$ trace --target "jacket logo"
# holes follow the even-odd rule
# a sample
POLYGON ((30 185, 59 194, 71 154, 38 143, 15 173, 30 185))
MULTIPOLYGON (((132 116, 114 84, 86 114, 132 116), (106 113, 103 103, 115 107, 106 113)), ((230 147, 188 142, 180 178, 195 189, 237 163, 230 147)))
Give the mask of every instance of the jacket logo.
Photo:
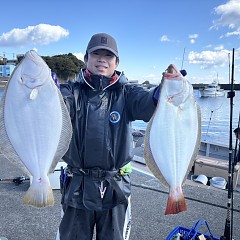
POLYGON ((114 111, 110 113, 110 122, 112 123, 116 123, 120 121, 120 116, 119 112, 115 111, 114 111))

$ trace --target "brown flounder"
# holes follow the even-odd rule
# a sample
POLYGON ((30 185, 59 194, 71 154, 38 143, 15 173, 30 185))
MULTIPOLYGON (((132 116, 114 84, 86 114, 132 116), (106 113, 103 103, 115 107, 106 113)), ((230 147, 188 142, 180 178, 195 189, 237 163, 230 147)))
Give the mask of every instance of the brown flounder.
POLYGON ((0 151, 12 162, 16 164, 27 174, 33 177, 32 182, 24 197, 24 204, 40 207, 50 206, 54 204, 54 199, 52 190, 48 176, 49 173, 53 172, 58 162, 68 149, 72 134, 72 128, 69 115, 61 94, 59 90, 56 86, 51 76, 51 71, 45 62, 34 50, 27 52, 23 59, 15 69, 10 78, 1 101, 0 110, 0 151))
POLYGON ((145 144, 144 155, 147 165, 156 178, 158 178, 165 186, 169 187, 169 195, 165 212, 166 215, 171 214, 175 214, 187 210, 187 205, 182 190, 182 186, 191 168, 199 150, 201 135, 201 115, 199 107, 194 99, 192 85, 181 74, 174 65, 171 64, 163 75, 158 103, 154 114, 148 124, 145 137, 145 144))

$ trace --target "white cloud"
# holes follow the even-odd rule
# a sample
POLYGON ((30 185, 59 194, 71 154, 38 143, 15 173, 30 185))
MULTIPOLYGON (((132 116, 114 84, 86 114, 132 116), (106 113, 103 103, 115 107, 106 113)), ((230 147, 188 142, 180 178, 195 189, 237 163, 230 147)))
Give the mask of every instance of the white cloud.
POLYGON ((240 36, 240 29, 239 31, 229 32, 224 35, 220 36, 220 38, 227 37, 236 36, 240 36))
POLYGON ((203 48, 212 48, 213 47, 212 44, 208 44, 210 45, 207 45, 203 48))
POLYGON ((223 50, 219 51, 203 51, 199 53, 192 51, 190 52, 188 56, 188 60, 190 64, 197 64, 201 65, 201 68, 206 69, 206 68, 215 67, 220 67, 225 65, 229 60, 228 56, 229 52, 228 50, 223 50))
POLYGON ((190 34, 189 37, 190 39, 194 39, 198 38, 199 35, 197 34, 190 34))
POLYGON ((38 52, 38 49, 36 48, 31 49, 33 50, 37 52, 38 52))
POLYGON ((163 42, 170 42, 170 40, 167 35, 163 35, 162 37, 161 35, 160 41, 163 42))
POLYGON ((69 35, 69 31, 65 29, 60 26, 55 26, 47 24, 38 24, 40 25, 32 26, 28 26, 27 28, 23 29, 15 28, 8 32, 1 35, 0 36, 0 46, 24 46, 30 44, 35 44, 46 45, 52 42, 56 42, 60 40, 60 39, 68 36, 69 35))
POLYGON ((214 28, 217 29, 220 27, 227 27, 232 30, 234 29, 237 31, 230 32, 223 36, 227 37, 235 35, 240 35, 240 0, 231 0, 226 3, 221 5, 220 5, 214 9, 215 13, 218 15, 220 15, 220 18, 214 21, 213 20, 213 25, 210 29, 214 28))
POLYGON ((188 36, 190 40, 191 45, 192 43, 193 45, 196 41, 196 39, 200 36, 197 34, 191 34, 188 36))
POLYGON ((223 45, 219 45, 218 47, 217 45, 214 49, 215 51, 219 51, 224 50, 224 46, 223 45))
POLYGON ((86 54, 80 53, 73 53, 73 55, 75 55, 79 60, 84 61, 84 55, 86 54))

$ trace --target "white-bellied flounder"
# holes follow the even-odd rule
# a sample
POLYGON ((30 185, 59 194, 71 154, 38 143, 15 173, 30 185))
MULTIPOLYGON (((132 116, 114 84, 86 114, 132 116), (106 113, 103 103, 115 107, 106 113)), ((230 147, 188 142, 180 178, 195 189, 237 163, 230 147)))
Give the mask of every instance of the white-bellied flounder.
POLYGON ((15 69, 10 78, 6 87, 0 106, 0 151, 12 162, 18 165, 27 174, 33 177, 32 183, 29 188, 24 197, 24 203, 32 206, 41 207, 49 206, 54 204, 54 199, 52 190, 48 176, 49 173, 53 172, 58 162, 68 149, 72 134, 72 128, 70 118, 60 92, 56 86, 51 76, 51 70, 44 61, 35 51, 32 50, 27 52, 22 60, 15 69))
POLYGON ((156 177, 165 185, 169 187, 169 195, 165 214, 175 214, 187 210, 187 205, 182 190, 182 186, 192 166, 198 152, 200 144, 201 132, 201 115, 200 110, 194 98, 192 85, 181 74, 174 65, 171 64, 163 75, 161 86, 160 94, 157 107, 147 127, 145 138, 145 142, 144 157, 149 168, 156 177))

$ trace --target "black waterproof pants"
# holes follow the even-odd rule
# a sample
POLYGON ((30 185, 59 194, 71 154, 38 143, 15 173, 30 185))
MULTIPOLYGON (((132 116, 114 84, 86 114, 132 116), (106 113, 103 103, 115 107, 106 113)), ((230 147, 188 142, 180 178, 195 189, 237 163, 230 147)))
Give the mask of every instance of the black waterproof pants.
POLYGON ((56 240, 92 240, 94 235, 94 227, 95 229, 96 240, 128 240, 129 238, 131 226, 131 211, 130 196, 128 200, 128 205, 124 204, 120 204, 112 209, 103 211, 96 211, 84 209, 78 209, 70 207, 63 206, 64 214, 59 228, 59 232, 56 240))

